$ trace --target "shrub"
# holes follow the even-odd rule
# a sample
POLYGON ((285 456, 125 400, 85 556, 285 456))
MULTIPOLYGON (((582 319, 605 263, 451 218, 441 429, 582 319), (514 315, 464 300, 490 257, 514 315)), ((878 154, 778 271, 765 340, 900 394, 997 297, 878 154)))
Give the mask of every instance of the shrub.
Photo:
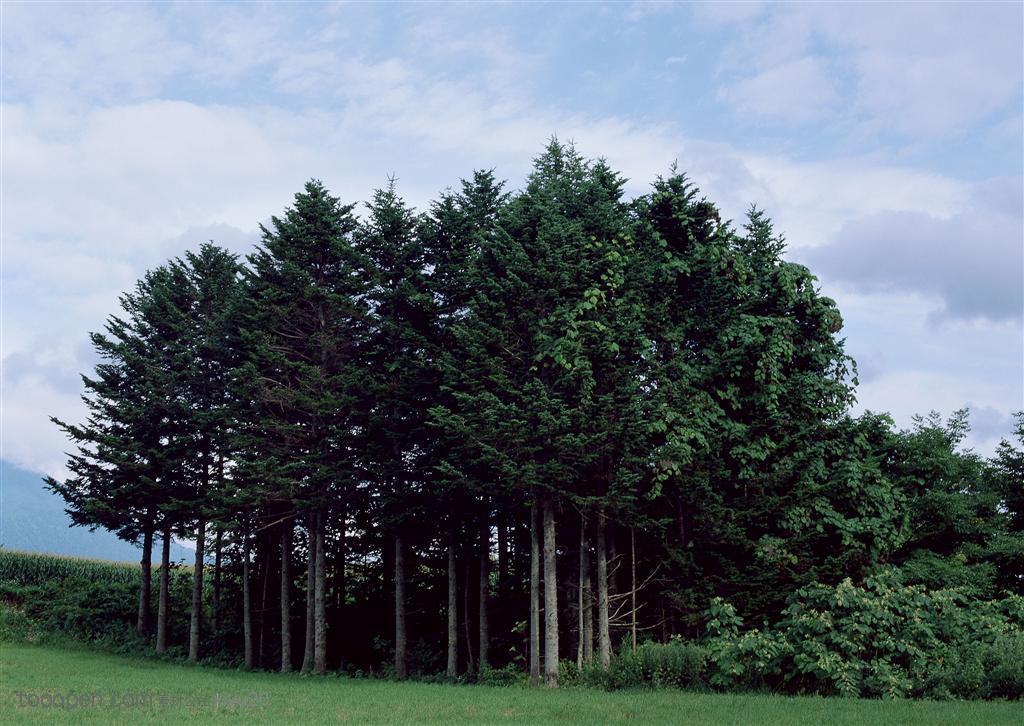
POLYGON ((0 605, 0 642, 20 642, 33 643, 40 642, 43 638, 38 626, 26 616, 23 610, 7 602, 0 605))
POLYGON ((1008 633, 996 636, 992 642, 975 642, 949 651, 948 655, 932 666, 922 680, 921 694, 930 698, 1021 698, 1024 693, 1024 633, 1008 633))
POLYGON ((501 668, 483 668, 478 674, 477 679, 477 683, 484 685, 506 687, 515 685, 524 681, 524 675, 520 669, 513 664, 509 664, 501 668))
POLYGON ((987 675, 986 682, 990 696, 1008 698, 1024 698, 1024 633, 1013 633, 997 636, 993 642, 982 647, 982 661, 987 675))
POLYGON ((634 651, 624 643, 619 652, 613 655, 609 669, 606 673, 597 667, 585 667, 579 676, 581 683, 611 689, 635 687, 674 688, 690 688, 702 686, 706 683, 706 671, 707 651, 702 646, 684 641, 677 637, 666 643, 644 642, 634 651))
POLYGON ((48 582, 37 587, 34 595, 25 600, 25 612, 43 628, 91 639, 99 636, 130 629, 137 615, 137 588, 130 584, 97 581, 90 579, 68 577, 56 582, 48 582))
MULTIPOLYGON (((146 639, 135 632, 139 592, 139 567, 133 564, 5 550, 0 549, 0 598, 9 624, 0 636, 12 640, 59 642, 86 640, 115 652, 133 652, 145 649, 146 639), (9 627, 15 615, 31 622, 31 628, 9 627)), ((187 638, 188 620, 179 615, 188 612, 191 601, 191 569, 172 566, 170 573, 170 608, 175 615, 169 622, 171 642, 182 642, 187 638)), ((151 605, 155 616, 157 607, 159 570, 155 569, 151 605)))
POLYGON ((1013 596, 1001 601, 974 601, 958 590, 929 591, 920 586, 905 586, 891 573, 884 573, 859 588, 847 580, 836 586, 812 585, 796 591, 778 623, 762 632, 756 629, 741 631, 734 612, 727 604, 716 600, 709 611, 709 650, 712 663, 711 683, 722 688, 772 687, 797 692, 876 697, 982 698, 995 695, 1021 698, 1021 640, 1024 636, 1024 598, 1013 596))

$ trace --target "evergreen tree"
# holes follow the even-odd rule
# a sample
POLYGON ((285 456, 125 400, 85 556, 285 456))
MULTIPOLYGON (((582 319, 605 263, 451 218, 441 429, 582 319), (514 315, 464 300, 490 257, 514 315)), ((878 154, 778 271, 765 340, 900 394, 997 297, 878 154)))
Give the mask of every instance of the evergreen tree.
MULTIPOLYGON (((529 667, 532 682, 558 686, 560 657, 574 650, 579 664, 612 665, 615 646, 636 648, 641 632, 661 640, 700 631, 711 597, 724 595, 747 617, 769 617, 809 583, 868 582, 886 568, 910 584, 959 585, 979 598, 1022 591, 1021 451, 1005 441, 990 461, 963 447, 968 414, 920 418, 910 431, 898 431, 884 414, 849 415, 856 370, 844 353, 839 312, 807 269, 784 260, 784 243, 764 213, 753 208, 739 231, 680 173, 656 180, 650 193, 626 202, 622 178, 602 160, 587 161, 571 146, 552 141, 538 158, 522 192, 508 194, 490 171, 479 171, 418 216, 390 184, 374 194, 363 222, 314 180, 267 227, 245 270, 234 256, 210 244, 147 273, 92 341, 102 360, 85 383, 89 416, 83 424, 56 422, 77 445, 64 480, 49 479, 77 525, 107 528, 144 547, 137 628, 149 632, 152 543, 162 537, 157 651, 170 647, 170 541, 175 534, 197 540, 188 657, 219 649, 243 656, 245 667, 292 669, 295 594, 305 593, 304 672, 334 666, 379 669, 393 631, 394 674, 479 671, 515 661, 529 667), (206 537, 214 529, 213 639, 204 630, 206 537), (305 587, 295 581, 296 561, 305 564, 305 587)), ((1018 414, 1017 437, 1024 441, 1024 414, 1018 414)))
MULTIPOLYGON (((476 171, 471 180, 463 180, 460 192, 445 194, 420 226, 435 310, 429 353, 432 375, 428 443, 423 461, 432 474, 431 491, 436 513, 447 521, 448 587, 448 675, 454 677, 458 672, 457 543, 469 518, 479 518, 478 645, 477 659, 483 669, 486 664, 491 636, 487 626, 489 586, 489 525, 488 501, 500 509, 515 506, 499 476, 487 463, 476 441, 457 425, 445 426, 445 415, 454 409, 456 393, 471 389, 474 383, 464 374, 467 355, 457 331, 471 313, 471 303, 475 293, 473 276, 482 249, 500 235, 499 217, 509 197, 491 171, 476 171)), ((465 645, 472 659, 472 640, 467 636, 465 645)))
POLYGON ((185 470, 189 479, 187 500, 178 503, 181 520, 191 519, 196 541, 189 648, 189 659, 195 661, 199 656, 203 610, 203 587, 206 531, 209 520, 218 516, 219 497, 216 488, 222 483, 235 410, 230 382, 240 361, 240 341, 238 335, 240 304, 240 267, 236 256, 210 243, 204 243, 197 253, 190 252, 170 264, 176 273, 177 305, 169 309, 168 316, 172 331, 170 347, 176 358, 175 368, 179 371, 175 393, 181 415, 184 436, 190 441, 191 452, 185 470))
POLYGON ((70 457, 68 467, 73 476, 62 483, 50 478, 47 483, 70 504, 69 511, 74 523, 105 526, 129 541, 143 539, 143 551, 138 630, 148 631, 151 551, 154 532, 160 532, 163 541, 156 646, 158 653, 167 649, 167 578, 170 540, 183 515, 189 492, 188 462, 189 450, 181 402, 181 357, 176 338, 175 317, 184 304, 183 272, 170 264, 148 272, 132 292, 121 297, 125 318, 111 317, 103 334, 92 334, 92 343, 103 359, 97 367, 95 378, 82 377, 88 392, 84 399, 91 412, 87 423, 77 426, 54 420, 79 447, 79 453, 70 457))
POLYGON ((390 532, 394 547, 395 629, 395 674, 401 679, 407 676, 405 592, 406 521, 418 504, 426 473, 424 466, 428 437, 426 414, 437 384, 430 358, 434 326, 434 301, 427 281, 425 252, 414 213, 398 196, 393 179, 386 188, 377 191, 368 207, 369 214, 358 235, 358 247, 369 263, 371 285, 366 295, 374 315, 373 328, 367 351, 373 400, 364 442, 368 478, 379 502, 378 518, 386 531, 390 532))
POLYGON ((322 673, 327 668, 324 538, 330 512, 353 496, 361 477, 359 453, 368 381, 365 363, 368 317, 366 262, 351 241, 357 225, 350 205, 343 205, 317 181, 310 181, 282 217, 273 217, 270 229, 265 227, 259 249, 250 256, 246 277, 250 310, 243 338, 251 354, 239 377, 253 404, 240 432, 241 466, 246 481, 259 490, 265 526, 300 513, 314 516, 315 567, 314 620, 314 669, 322 673))

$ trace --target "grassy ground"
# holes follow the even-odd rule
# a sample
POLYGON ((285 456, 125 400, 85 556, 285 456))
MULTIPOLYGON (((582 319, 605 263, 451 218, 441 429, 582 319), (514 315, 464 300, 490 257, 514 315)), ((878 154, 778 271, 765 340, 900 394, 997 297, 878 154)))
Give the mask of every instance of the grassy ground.
POLYGON ((744 695, 693 694, 675 691, 634 691, 609 693, 591 690, 531 691, 519 688, 438 685, 242 672, 93 653, 86 650, 0 643, 0 723, 264 723, 287 724, 348 723, 484 723, 561 724, 629 723, 644 724, 1022 724, 1021 704, 976 702, 964 703, 896 702, 744 695), (48 701, 57 700, 58 706, 43 705, 48 701))

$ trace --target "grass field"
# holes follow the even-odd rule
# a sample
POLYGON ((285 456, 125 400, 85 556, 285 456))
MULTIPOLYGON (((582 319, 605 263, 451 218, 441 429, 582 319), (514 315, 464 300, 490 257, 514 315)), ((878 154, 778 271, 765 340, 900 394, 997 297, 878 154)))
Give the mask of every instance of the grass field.
POLYGON ((1021 724, 1024 714, 1020 703, 877 701, 745 695, 694 694, 675 691, 628 691, 609 693, 591 690, 531 691, 520 688, 441 685, 251 673, 94 653, 85 650, 2 643, 0 652, 0 723, 260 723, 293 724, 340 723, 587 724, 620 723, 649 724, 1021 724), (59 705, 43 705, 48 700, 59 705))

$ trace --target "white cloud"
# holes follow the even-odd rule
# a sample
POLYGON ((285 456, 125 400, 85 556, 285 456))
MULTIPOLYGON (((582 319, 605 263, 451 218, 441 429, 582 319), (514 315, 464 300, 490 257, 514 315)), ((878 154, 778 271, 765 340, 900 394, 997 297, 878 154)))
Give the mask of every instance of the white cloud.
POLYGON ((857 410, 887 411, 900 428, 910 428, 914 414, 926 415, 934 409, 946 416, 965 406, 975 412, 972 432, 968 435, 966 444, 984 455, 990 455, 1001 438, 1010 438, 1012 422, 1009 412, 1020 408, 1024 403, 1019 397, 1016 401, 1008 401, 998 383, 987 384, 983 381, 966 381, 961 377, 932 371, 913 370, 893 372, 861 385, 857 391, 858 403, 857 410))
POLYGON ((105 253, 137 249, 180 231, 187 225, 223 222, 247 227, 266 213, 266 205, 279 203, 283 190, 294 189, 317 164, 316 151, 298 138, 316 121, 268 109, 243 110, 221 107, 204 107, 180 101, 147 101, 129 105, 97 108, 81 116, 75 134, 42 134, 36 120, 41 111, 25 106, 4 107, 4 174, 9 182, 3 191, 10 247, 17 251, 22 240, 40 237, 74 243, 87 238, 93 244, 101 240, 105 253), (241 187, 243 195, 231 193, 241 187))
POLYGON ((827 62, 823 59, 808 56, 775 65, 752 76, 740 80, 719 90, 718 99, 734 106, 739 113, 757 115, 785 121, 807 122, 827 116, 840 98, 827 62))
POLYGON ((678 7, 678 3, 673 0, 635 0, 629 3, 625 10, 624 17, 628 22, 636 22, 645 20, 653 16, 661 15, 672 11, 678 7))
POLYGON ((835 299, 843 315, 847 351, 858 363, 860 378, 857 410, 889 411, 901 427, 911 426, 913 415, 938 410, 946 415, 966 405, 980 415, 969 443, 987 455, 1010 429, 998 430, 1010 413, 1024 406, 1024 332, 1019 321, 963 320, 947 318, 937 328, 932 312, 943 303, 936 295, 910 291, 865 292, 825 278, 822 291, 835 299))
MULTIPOLYGON (((670 118, 650 117, 624 104, 612 112, 580 111, 558 97, 536 95, 533 83, 544 68, 534 47, 515 43, 482 8, 446 9, 442 18, 411 5, 397 10, 406 27, 394 28, 364 6, 317 7, 315 24, 304 24, 289 6, 179 6, 48 6, 4 6, 6 104, 3 109, 4 319, 0 333, 6 364, 23 373, 4 382, 2 455, 16 463, 51 472, 66 445, 45 418, 52 413, 75 418, 82 408, 67 381, 89 364, 77 348, 116 306, 117 297, 145 268, 208 238, 243 252, 255 237, 256 223, 281 210, 309 176, 317 176, 345 200, 361 200, 394 172, 404 195, 420 207, 474 168, 493 166, 516 186, 550 134, 576 141, 583 154, 601 155, 630 178, 629 192, 641 192, 675 160, 729 216, 739 219, 751 201, 767 209, 796 250, 831 241, 852 221, 878 215, 911 214, 945 223, 967 214, 973 186, 941 174, 869 156, 796 158, 779 152, 752 151, 754 145, 700 140, 670 118), (468 17, 487 21, 488 32, 467 33, 468 17), (364 40, 398 33, 393 46, 364 40)), ((948 386, 949 395, 936 396, 930 385, 898 387, 925 367, 921 359, 948 360, 957 347, 987 348, 1003 366, 1008 355, 997 350, 1014 330, 996 326, 949 327, 949 339, 931 341, 925 318, 933 299, 916 300, 905 316, 891 319, 892 298, 858 292, 840 299, 855 351, 880 352, 863 394, 874 407, 918 411, 933 407, 954 408, 969 400, 1001 412, 1014 388, 1004 371, 976 389, 970 370, 925 372, 923 380, 948 386), (888 320, 887 341, 873 335, 888 320)), ((747 91, 730 99, 784 119, 789 102, 806 109, 809 96, 830 103, 850 89, 833 79, 834 58, 811 47, 822 36, 853 59, 893 47, 900 32, 854 16, 844 27, 802 6, 781 10, 743 4, 698 6, 701 15, 749 14, 758 32, 772 22, 779 35, 747 38, 758 52, 734 52, 723 68, 722 84, 748 83, 747 91), (791 97, 773 100, 765 91, 782 85, 791 97)), ((910 111, 890 107, 888 80, 866 80, 859 102, 879 119, 910 111)), ((979 90, 974 102, 995 109, 1005 91, 1002 80, 979 90)), ((923 34, 910 32, 908 51, 922 56, 921 74, 933 73, 923 34)), ((960 85, 978 72, 971 55, 960 85)), ((686 69, 704 60, 688 48, 686 69)), ((912 96, 909 110, 932 108, 912 96)), ((991 53, 997 67, 1005 52, 991 53)))
POLYGON ((885 211, 900 210, 917 212, 945 218, 963 208, 970 194, 970 186, 944 176, 912 168, 882 163, 868 158, 842 158, 823 161, 800 161, 779 155, 769 155, 732 148, 727 145, 685 142, 681 164, 712 198, 719 202, 730 217, 739 220, 751 202, 767 211, 793 248, 821 245, 832 239, 847 220, 885 211))
POLYGON ((741 113, 806 122, 823 118, 838 120, 852 118, 875 133, 898 133, 908 137, 942 137, 962 133, 999 110, 1019 105, 1022 83, 1022 6, 1018 3, 829 3, 825 4, 795 3, 774 5, 768 13, 749 23, 724 52, 724 79, 718 96, 741 113), (800 97, 793 88, 808 88, 805 104, 810 106, 819 98, 832 107, 829 115, 800 112, 800 97), (824 65, 814 48, 824 48, 829 61, 824 65))
POLYGON ((11 390, 5 390, 0 408, 0 429, 3 433, 3 441, 0 447, 0 458, 30 470, 52 475, 64 472, 64 452, 69 450, 70 446, 62 433, 49 421, 48 416, 53 415, 72 421, 80 421, 84 417, 85 408, 75 395, 56 389, 45 380, 33 379, 20 383, 16 396, 11 390))
POLYGON ((938 296, 941 300, 937 315, 968 319, 981 317, 993 320, 1020 320, 1024 312, 1024 216, 1021 209, 1021 179, 994 179, 980 185, 964 208, 945 218, 913 211, 879 211, 846 222, 832 244, 805 251, 803 257, 828 278, 844 282, 866 291, 917 291, 938 296))
POLYGON ((692 5, 694 12, 698 18, 712 21, 716 23, 725 23, 729 24, 743 22, 748 22, 761 15, 768 8, 769 3, 758 0, 724 0, 720 2, 699 2, 692 5))

